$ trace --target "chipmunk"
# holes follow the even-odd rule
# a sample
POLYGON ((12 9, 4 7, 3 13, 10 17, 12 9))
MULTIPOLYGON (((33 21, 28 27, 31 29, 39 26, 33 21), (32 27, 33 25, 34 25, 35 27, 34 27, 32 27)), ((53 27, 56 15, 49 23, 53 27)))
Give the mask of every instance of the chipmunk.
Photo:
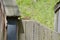
POLYGON ((31 18, 32 17, 25 16, 25 17, 21 19, 25 20, 30 20, 31 18))

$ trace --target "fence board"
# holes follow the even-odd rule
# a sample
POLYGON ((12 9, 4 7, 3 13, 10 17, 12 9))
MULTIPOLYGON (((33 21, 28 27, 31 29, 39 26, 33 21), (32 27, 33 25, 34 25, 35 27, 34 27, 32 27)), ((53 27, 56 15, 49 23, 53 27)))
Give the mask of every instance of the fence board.
POLYGON ((21 40, 60 40, 60 33, 53 31, 42 25, 35 21, 29 20, 23 20, 22 22, 24 30, 24 32, 22 36, 21 34, 19 39, 21 40), (20 39, 20 38, 21 38, 22 39, 20 39))
POLYGON ((26 37, 26 40, 33 40, 33 22, 31 21, 29 22, 28 20, 26 23, 26 28, 25 26, 26 30, 25 28, 26 35, 25 33, 26 37), (31 22, 32 22, 32 23, 31 24, 31 22))
POLYGON ((34 24, 33 30, 34 28, 33 36, 34 34, 34 40, 38 40, 38 25, 35 24, 38 24, 34 22, 34 23, 33 26, 34 24))

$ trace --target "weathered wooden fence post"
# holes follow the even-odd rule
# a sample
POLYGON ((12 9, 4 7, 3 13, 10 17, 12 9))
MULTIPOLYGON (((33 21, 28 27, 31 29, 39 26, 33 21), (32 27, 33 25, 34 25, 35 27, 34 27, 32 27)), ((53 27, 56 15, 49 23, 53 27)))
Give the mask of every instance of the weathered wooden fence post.
POLYGON ((55 23, 54 27, 55 31, 56 31, 60 33, 60 0, 55 6, 55 17, 54 21, 55 19, 55 23))

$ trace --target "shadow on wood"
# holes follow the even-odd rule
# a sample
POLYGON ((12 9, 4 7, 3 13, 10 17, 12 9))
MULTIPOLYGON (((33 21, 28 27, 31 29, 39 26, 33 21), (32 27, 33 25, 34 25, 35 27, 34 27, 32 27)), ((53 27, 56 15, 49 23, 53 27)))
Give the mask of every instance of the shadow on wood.
POLYGON ((22 20, 20 20, 22 19, 18 20, 18 40, 20 39, 20 35, 23 34, 24 34, 24 30, 22 20))

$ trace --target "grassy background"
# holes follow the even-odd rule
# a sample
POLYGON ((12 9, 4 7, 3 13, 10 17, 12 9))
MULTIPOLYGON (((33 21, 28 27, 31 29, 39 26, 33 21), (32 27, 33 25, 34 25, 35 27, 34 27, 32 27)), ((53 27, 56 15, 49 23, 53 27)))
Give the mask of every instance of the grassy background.
POLYGON ((17 0, 17 5, 18 3, 19 8, 22 18, 26 18, 27 20, 27 18, 33 20, 35 20, 41 23, 42 24, 43 24, 52 29, 54 28, 54 8, 55 4, 60 0, 17 0))

